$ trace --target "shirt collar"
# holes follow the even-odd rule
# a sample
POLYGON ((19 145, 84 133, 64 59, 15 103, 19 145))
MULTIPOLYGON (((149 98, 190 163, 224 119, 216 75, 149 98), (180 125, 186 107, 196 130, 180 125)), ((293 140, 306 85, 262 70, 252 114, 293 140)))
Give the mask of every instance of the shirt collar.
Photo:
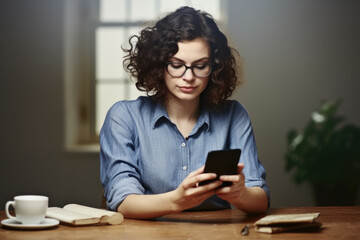
POLYGON ((160 120, 164 118, 168 119, 170 121, 169 117, 168 116, 167 112, 164 105, 159 103, 156 103, 154 113, 152 120, 152 124, 153 128, 157 128, 155 127, 161 122, 160 120))
POLYGON ((210 115, 209 110, 207 108, 203 108, 201 111, 200 115, 197 122, 195 126, 195 130, 196 130, 203 126, 204 124, 208 131, 210 128, 210 117, 209 117, 210 115))
MULTIPOLYGON (((155 109, 154 114, 152 120, 152 124, 153 128, 156 128, 162 121, 162 119, 166 119, 171 122, 170 118, 169 118, 168 114, 164 105, 157 103, 155 109)), ((195 131, 204 125, 207 127, 207 130, 211 129, 210 128, 210 119, 209 115, 210 115, 209 111, 207 108, 203 108, 198 119, 196 124, 194 128, 195 131)))

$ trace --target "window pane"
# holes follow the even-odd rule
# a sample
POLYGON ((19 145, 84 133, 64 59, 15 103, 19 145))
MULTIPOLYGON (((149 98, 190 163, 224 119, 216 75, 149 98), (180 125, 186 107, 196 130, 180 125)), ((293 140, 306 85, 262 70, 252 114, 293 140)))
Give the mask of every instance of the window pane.
POLYGON ((136 27, 130 27, 128 31, 129 37, 132 35, 137 34, 135 35, 139 35, 140 31, 144 28, 140 26, 136 27))
POLYGON ((128 86, 129 90, 129 98, 130 100, 134 100, 138 98, 140 96, 146 96, 146 92, 140 91, 136 88, 135 83, 133 80, 132 82, 130 82, 128 86))
POLYGON ((196 0, 192 0, 191 2, 193 7, 196 9, 199 9, 205 11, 209 13, 217 20, 221 19, 220 18, 220 1, 218 0, 204 0, 200 1, 196 0))
POLYGON ((120 83, 116 84, 97 84, 96 89, 96 132, 99 133, 104 121, 107 112, 112 105, 116 102, 120 100, 125 100, 120 96, 124 96, 125 91, 126 93, 126 88, 127 84, 125 83, 120 83))
POLYGON ((130 20, 133 21, 141 21, 146 20, 144 21, 153 20, 156 18, 155 0, 132 0, 131 3, 131 13, 130 20))
POLYGON ((124 53, 121 48, 121 45, 123 45, 127 36, 126 32, 124 28, 116 27, 102 27, 97 29, 96 34, 96 78, 101 81, 103 79, 118 79, 126 77, 122 64, 124 53))
MULTIPOLYGON (((140 32, 142 29, 142 27, 130 27, 126 29, 126 35, 123 37, 127 37, 122 45, 123 48, 128 49, 130 48, 129 42, 129 38, 134 35, 135 35, 139 36, 140 32)), ((137 41, 136 37, 131 40, 132 45, 135 46, 137 41)), ((122 56, 126 55, 123 53, 122 53, 123 54, 122 56)))
POLYGON ((100 0, 100 21, 106 22, 113 21, 124 21, 127 19, 126 12, 126 0, 100 0))
POLYGON ((168 13, 174 11, 181 6, 186 6, 188 1, 184 0, 173 1, 165 0, 161 0, 160 7, 160 12, 161 14, 168 13))
POLYGON ((183 0, 173 1, 165 0, 161 0, 160 5, 160 13, 165 13, 174 11, 181 6, 190 6, 198 10, 202 10, 207 12, 211 14, 215 19, 219 20, 220 14, 220 1, 218 0, 183 0))

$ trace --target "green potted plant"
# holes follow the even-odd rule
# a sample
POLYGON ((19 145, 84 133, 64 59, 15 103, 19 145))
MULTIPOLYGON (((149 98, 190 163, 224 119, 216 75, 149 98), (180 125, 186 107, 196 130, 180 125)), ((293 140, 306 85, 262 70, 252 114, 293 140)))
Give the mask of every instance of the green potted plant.
POLYGON ((337 111, 342 102, 340 99, 335 101, 324 101, 319 110, 313 112, 309 121, 302 132, 293 129, 288 132, 287 137, 287 141, 286 164, 285 168, 288 172, 292 171, 295 183, 299 184, 306 181, 312 185, 314 192, 317 205, 354 205, 355 203, 360 180, 360 128, 354 125, 344 123, 345 117, 337 115, 337 111))

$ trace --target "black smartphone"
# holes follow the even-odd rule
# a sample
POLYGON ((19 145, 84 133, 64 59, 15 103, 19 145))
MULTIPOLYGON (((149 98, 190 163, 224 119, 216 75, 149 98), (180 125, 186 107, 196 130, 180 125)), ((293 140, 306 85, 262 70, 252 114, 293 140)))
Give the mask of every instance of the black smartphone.
MULTIPOLYGON (((220 175, 236 175, 237 173, 237 167, 240 157, 241 153, 241 149, 231 149, 227 150, 219 150, 211 151, 208 153, 205 165, 204 173, 215 173, 217 174, 217 178, 215 179, 199 182, 199 185, 204 185, 216 180, 218 180, 220 175)), ((223 182, 223 183, 220 187, 230 186, 233 182, 223 182)))

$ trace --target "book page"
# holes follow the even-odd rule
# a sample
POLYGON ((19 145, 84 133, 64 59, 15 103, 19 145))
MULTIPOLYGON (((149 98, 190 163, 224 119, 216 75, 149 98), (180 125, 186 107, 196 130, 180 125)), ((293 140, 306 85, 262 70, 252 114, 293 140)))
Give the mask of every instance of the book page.
POLYGON ((99 218, 93 217, 90 216, 82 213, 70 211, 68 210, 56 207, 49 207, 46 212, 46 216, 51 218, 58 219, 59 221, 75 225, 82 225, 98 223, 100 221, 99 218))
POLYGON ((122 214, 121 214, 117 212, 110 211, 103 209, 94 208, 77 204, 69 204, 65 206, 64 205, 64 209, 75 212, 88 215, 92 217, 99 218, 101 223, 118 224, 122 223, 124 219, 122 214))
POLYGON ((306 213, 304 214, 288 214, 270 215, 266 216, 255 222, 255 225, 268 225, 272 224, 289 223, 294 223, 313 222, 319 215, 319 213, 306 213))

